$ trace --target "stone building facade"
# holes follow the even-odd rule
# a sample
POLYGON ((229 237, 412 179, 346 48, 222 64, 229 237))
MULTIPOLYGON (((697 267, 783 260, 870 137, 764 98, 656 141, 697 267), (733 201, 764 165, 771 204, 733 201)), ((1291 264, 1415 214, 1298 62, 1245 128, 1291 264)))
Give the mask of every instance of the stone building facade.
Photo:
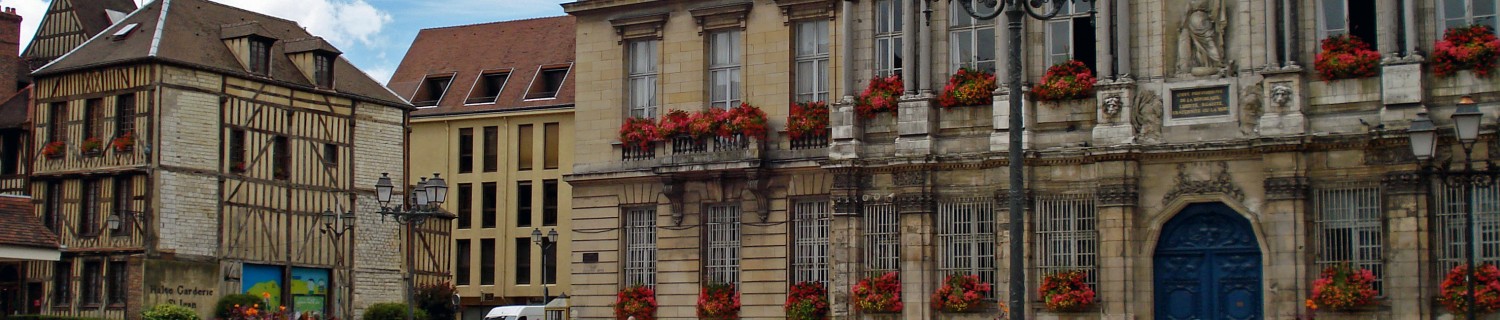
MULTIPOLYGON (((1381 1, 1109 1, 1069 5, 1052 21, 1025 20, 1022 77, 1028 87, 1040 82, 1050 66, 1072 60, 1081 61, 1098 79, 1089 95, 1076 99, 1043 101, 1031 91, 1017 98, 997 89, 990 105, 944 107, 938 104, 948 78, 961 67, 995 72, 1005 82, 1005 19, 974 20, 956 2, 919 0, 601 1, 570 2, 563 7, 578 19, 577 84, 592 91, 577 95, 577 163, 568 181, 574 186, 574 305, 579 319, 609 319, 615 292, 635 282, 655 286, 662 318, 692 318, 699 288, 713 282, 738 283, 746 318, 781 318, 788 286, 805 280, 828 283, 835 318, 878 318, 850 307, 848 290, 858 280, 891 271, 901 276, 904 319, 987 319, 1004 310, 997 303, 978 313, 954 314, 932 311, 929 298, 947 274, 974 274, 996 285, 995 300, 1007 298, 1009 257, 1026 256, 1027 306, 1036 318, 1163 319, 1225 314, 1246 319, 1305 317, 1312 282, 1327 265, 1345 262, 1374 271, 1380 292, 1378 306, 1350 313, 1318 312, 1319 317, 1403 319, 1441 317, 1449 312, 1434 302, 1443 275, 1462 260, 1464 191, 1435 184, 1411 155, 1404 129, 1423 111, 1445 128, 1460 96, 1478 99, 1486 133, 1474 152, 1477 160, 1496 156, 1493 129, 1500 82, 1465 71, 1439 76, 1430 57, 1447 28, 1495 23, 1493 3, 1467 0, 1381 1), (704 110, 724 100, 720 86, 731 87, 726 100, 753 103, 769 115, 772 135, 743 147, 686 148, 670 139, 642 147, 620 144, 617 129, 630 116, 657 117, 669 110, 704 110), (1381 55, 1374 77, 1326 80, 1314 67, 1322 39, 1343 34, 1359 36, 1381 55), (1083 270, 1099 301, 1082 312, 1046 312, 1035 291, 1044 274, 1083 270), (1027 221, 1008 221, 1008 165, 1009 113, 1009 99, 1023 99, 1027 221), (789 103, 814 100, 832 104, 830 140, 811 148, 785 134, 789 103), (871 78, 899 74, 904 87, 898 110, 863 118, 854 105, 871 78), (1006 231, 1010 223, 1024 223, 1027 233, 1013 236, 1006 231), (1008 252, 1009 241, 1025 241, 1027 252, 1008 252), (727 69, 732 82, 714 78, 727 69)), ((1479 238, 1478 261, 1500 262, 1499 243, 1479 238)), ((1475 189, 1475 201, 1494 202, 1498 189, 1475 189)), ((1444 147, 1440 159, 1462 159, 1463 153, 1444 147)), ((1481 213, 1480 226, 1495 223, 1481 213)))

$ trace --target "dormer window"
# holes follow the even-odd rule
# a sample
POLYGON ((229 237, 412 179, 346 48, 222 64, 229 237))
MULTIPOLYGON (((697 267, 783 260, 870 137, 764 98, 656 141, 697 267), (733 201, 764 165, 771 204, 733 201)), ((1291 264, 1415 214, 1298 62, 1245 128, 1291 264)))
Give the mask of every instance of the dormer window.
POLYGON ((504 86, 508 80, 509 72, 501 71, 492 71, 483 73, 477 80, 475 87, 471 90, 470 97, 466 100, 465 104, 478 104, 495 103, 504 86))
POLYGON ((269 75, 270 67, 270 52, 271 42, 265 39, 255 39, 253 38, 249 40, 249 68, 251 73, 262 75, 269 75))
POLYGON ((333 72, 334 64, 334 56, 327 54, 316 54, 314 57, 314 69, 316 85, 321 88, 332 88, 334 83, 334 76, 333 72))
POLYGON ((570 69, 566 66, 560 67, 542 68, 533 80, 525 99, 550 99, 556 97, 570 69))
POLYGON ((446 92, 453 78, 452 74, 437 76, 430 76, 421 83, 415 95, 413 95, 412 104, 417 107, 432 107, 438 104, 446 92))

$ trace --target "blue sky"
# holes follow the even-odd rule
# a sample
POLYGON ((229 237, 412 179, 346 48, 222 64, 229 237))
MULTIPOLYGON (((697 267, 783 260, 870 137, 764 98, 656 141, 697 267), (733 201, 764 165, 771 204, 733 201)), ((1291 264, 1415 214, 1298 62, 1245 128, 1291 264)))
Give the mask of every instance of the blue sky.
MULTIPOLYGON (((572 0, 297 0, 212 0, 246 9, 296 21, 315 35, 322 36, 344 52, 344 56, 381 83, 386 82, 399 64, 415 36, 421 29, 428 28, 563 15, 560 5, 572 0)), ((23 16, 22 41, 28 43, 49 0, 0 0, 0 6, 13 7, 23 16)), ((135 0, 142 3, 155 0, 135 0)))

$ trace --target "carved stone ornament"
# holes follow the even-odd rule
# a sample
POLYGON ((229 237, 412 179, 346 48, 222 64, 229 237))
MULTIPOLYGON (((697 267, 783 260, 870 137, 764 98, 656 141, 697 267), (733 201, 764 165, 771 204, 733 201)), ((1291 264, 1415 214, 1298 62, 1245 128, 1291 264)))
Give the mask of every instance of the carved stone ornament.
POLYGON ((859 196, 832 196, 834 215, 861 215, 860 209, 862 208, 862 202, 859 196))
POLYGON ((1135 184, 1114 184, 1101 186, 1096 190, 1096 199, 1101 206, 1133 206, 1137 204, 1139 195, 1138 186, 1135 184))
POLYGON ((1197 77, 1215 75, 1221 77, 1229 76, 1232 71, 1232 61, 1226 60, 1225 49, 1225 37, 1228 25, 1228 10, 1224 0, 1187 0, 1188 8, 1180 23, 1178 33, 1176 72, 1180 75, 1189 74, 1197 77))
POLYGON ((1295 177, 1285 177, 1269 178, 1265 180, 1264 185, 1267 200, 1298 200, 1306 198, 1308 189, 1308 182, 1306 177, 1295 177))
POLYGON ((834 19, 838 1, 830 0, 775 0, 783 15, 783 22, 788 25, 793 21, 815 19, 834 19))
POLYGON ((894 172, 893 177, 895 185, 899 187, 914 186, 923 186, 926 182, 928 173, 923 167, 904 167, 894 172))
POLYGON ((1158 143, 1161 139, 1161 129, 1164 114, 1162 98, 1154 91, 1150 90, 1141 90, 1136 93, 1133 106, 1135 113, 1134 117, 1136 136, 1136 142, 1141 143, 1158 143))
POLYGON ((664 26, 669 16, 668 12, 613 19, 610 22, 619 37, 618 44, 628 40, 646 39, 662 39, 663 35, 664 26))
POLYGON ((910 213, 924 213, 933 212, 932 207, 935 200, 931 194, 925 193, 909 193, 907 194, 900 194, 896 196, 896 204, 898 212, 903 214, 910 213))
POLYGON ((690 13, 694 18, 699 28, 699 35, 703 35, 707 31, 736 28, 743 30, 747 27, 747 20, 748 14, 753 6, 753 2, 745 1, 747 2, 718 6, 694 9, 690 10, 690 13))
POLYGON ((756 205, 755 212, 762 223, 769 221, 770 213, 771 184, 772 178, 769 171, 755 170, 751 170, 746 173, 747 177, 745 192, 753 196, 756 205))
POLYGON ((1118 117, 1119 114, 1123 108, 1124 101, 1119 94, 1112 94, 1103 99, 1103 114, 1105 115, 1104 120, 1105 123, 1114 123, 1118 117))
POLYGON ((670 215, 674 226, 681 226, 684 219, 683 202, 682 204, 684 189, 683 182, 670 179, 662 179, 662 195, 668 199, 671 211, 670 215))
POLYGON ((1368 165, 1393 165, 1400 164, 1415 163, 1417 160, 1408 145, 1394 144, 1392 145, 1373 145, 1366 149, 1364 153, 1364 162, 1368 165))
POLYGON ((1276 108, 1275 111, 1282 111, 1287 109, 1293 97, 1293 90, 1284 82, 1280 83, 1276 83, 1271 89, 1270 96, 1271 94, 1271 100, 1276 108))
MULTIPOLYGON (((1010 200, 1010 191, 1007 189, 1000 189, 995 192, 995 202, 996 210, 1007 211, 1009 210, 1010 200)), ((1028 191, 1022 196, 1026 198, 1023 207, 1030 208, 1030 205, 1035 201, 1031 201, 1034 195, 1028 191)))
POLYGON ((1381 184, 1384 192, 1388 194, 1422 194, 1424 190, 1424 180, 1419 172, 1413 171, 1399 171, 1386 173, 1382 178, 1381 184))
POLYGON ((1175 180, 1175 186, 1163 196, 1162 202, 1164 206, 1179 197, 1189 195, 1216 194, 1222 194, 1238 201, 1244 202, 1244 192, 1233 182, 1232 177, 1228 171, 1228 164, 1224 162, 1218 162, 1218 172, 1210 178, 1205 180, 1197 180, 1192 177, 1186 164, 1179 164, 1177 169, 1178 174, 1175 180))
POLYGON ((1258 129, 1261 115, 1263 111, 1262 103, 1262 84, 1258 82, 1249 86, 1242 90, 1242 94, 1240 99, 1241 111, 1239 115, 1240 119, 1240 129, 1243 136, 1250 137, 1254 137, 1259 135, 1258 129))
POLYGON ((842 167, 838 168, 830 169, 833 175, 833 189, 861 189, 869 183, 866 183, 867 176, 858 167, 842 167))

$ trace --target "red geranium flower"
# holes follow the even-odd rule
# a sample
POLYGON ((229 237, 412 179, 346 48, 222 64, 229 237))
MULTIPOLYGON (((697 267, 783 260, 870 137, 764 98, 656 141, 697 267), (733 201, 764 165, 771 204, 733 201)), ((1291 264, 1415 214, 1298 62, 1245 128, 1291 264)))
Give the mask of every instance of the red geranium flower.
POLYGON ((938 97, 939 103, 945 109, 959 106, 982 105, 992 104, 994 91, 998 88, 995 75, 989 72, 974 70, 966 68, 961 68, 951 76, 947 84, 938 97))

